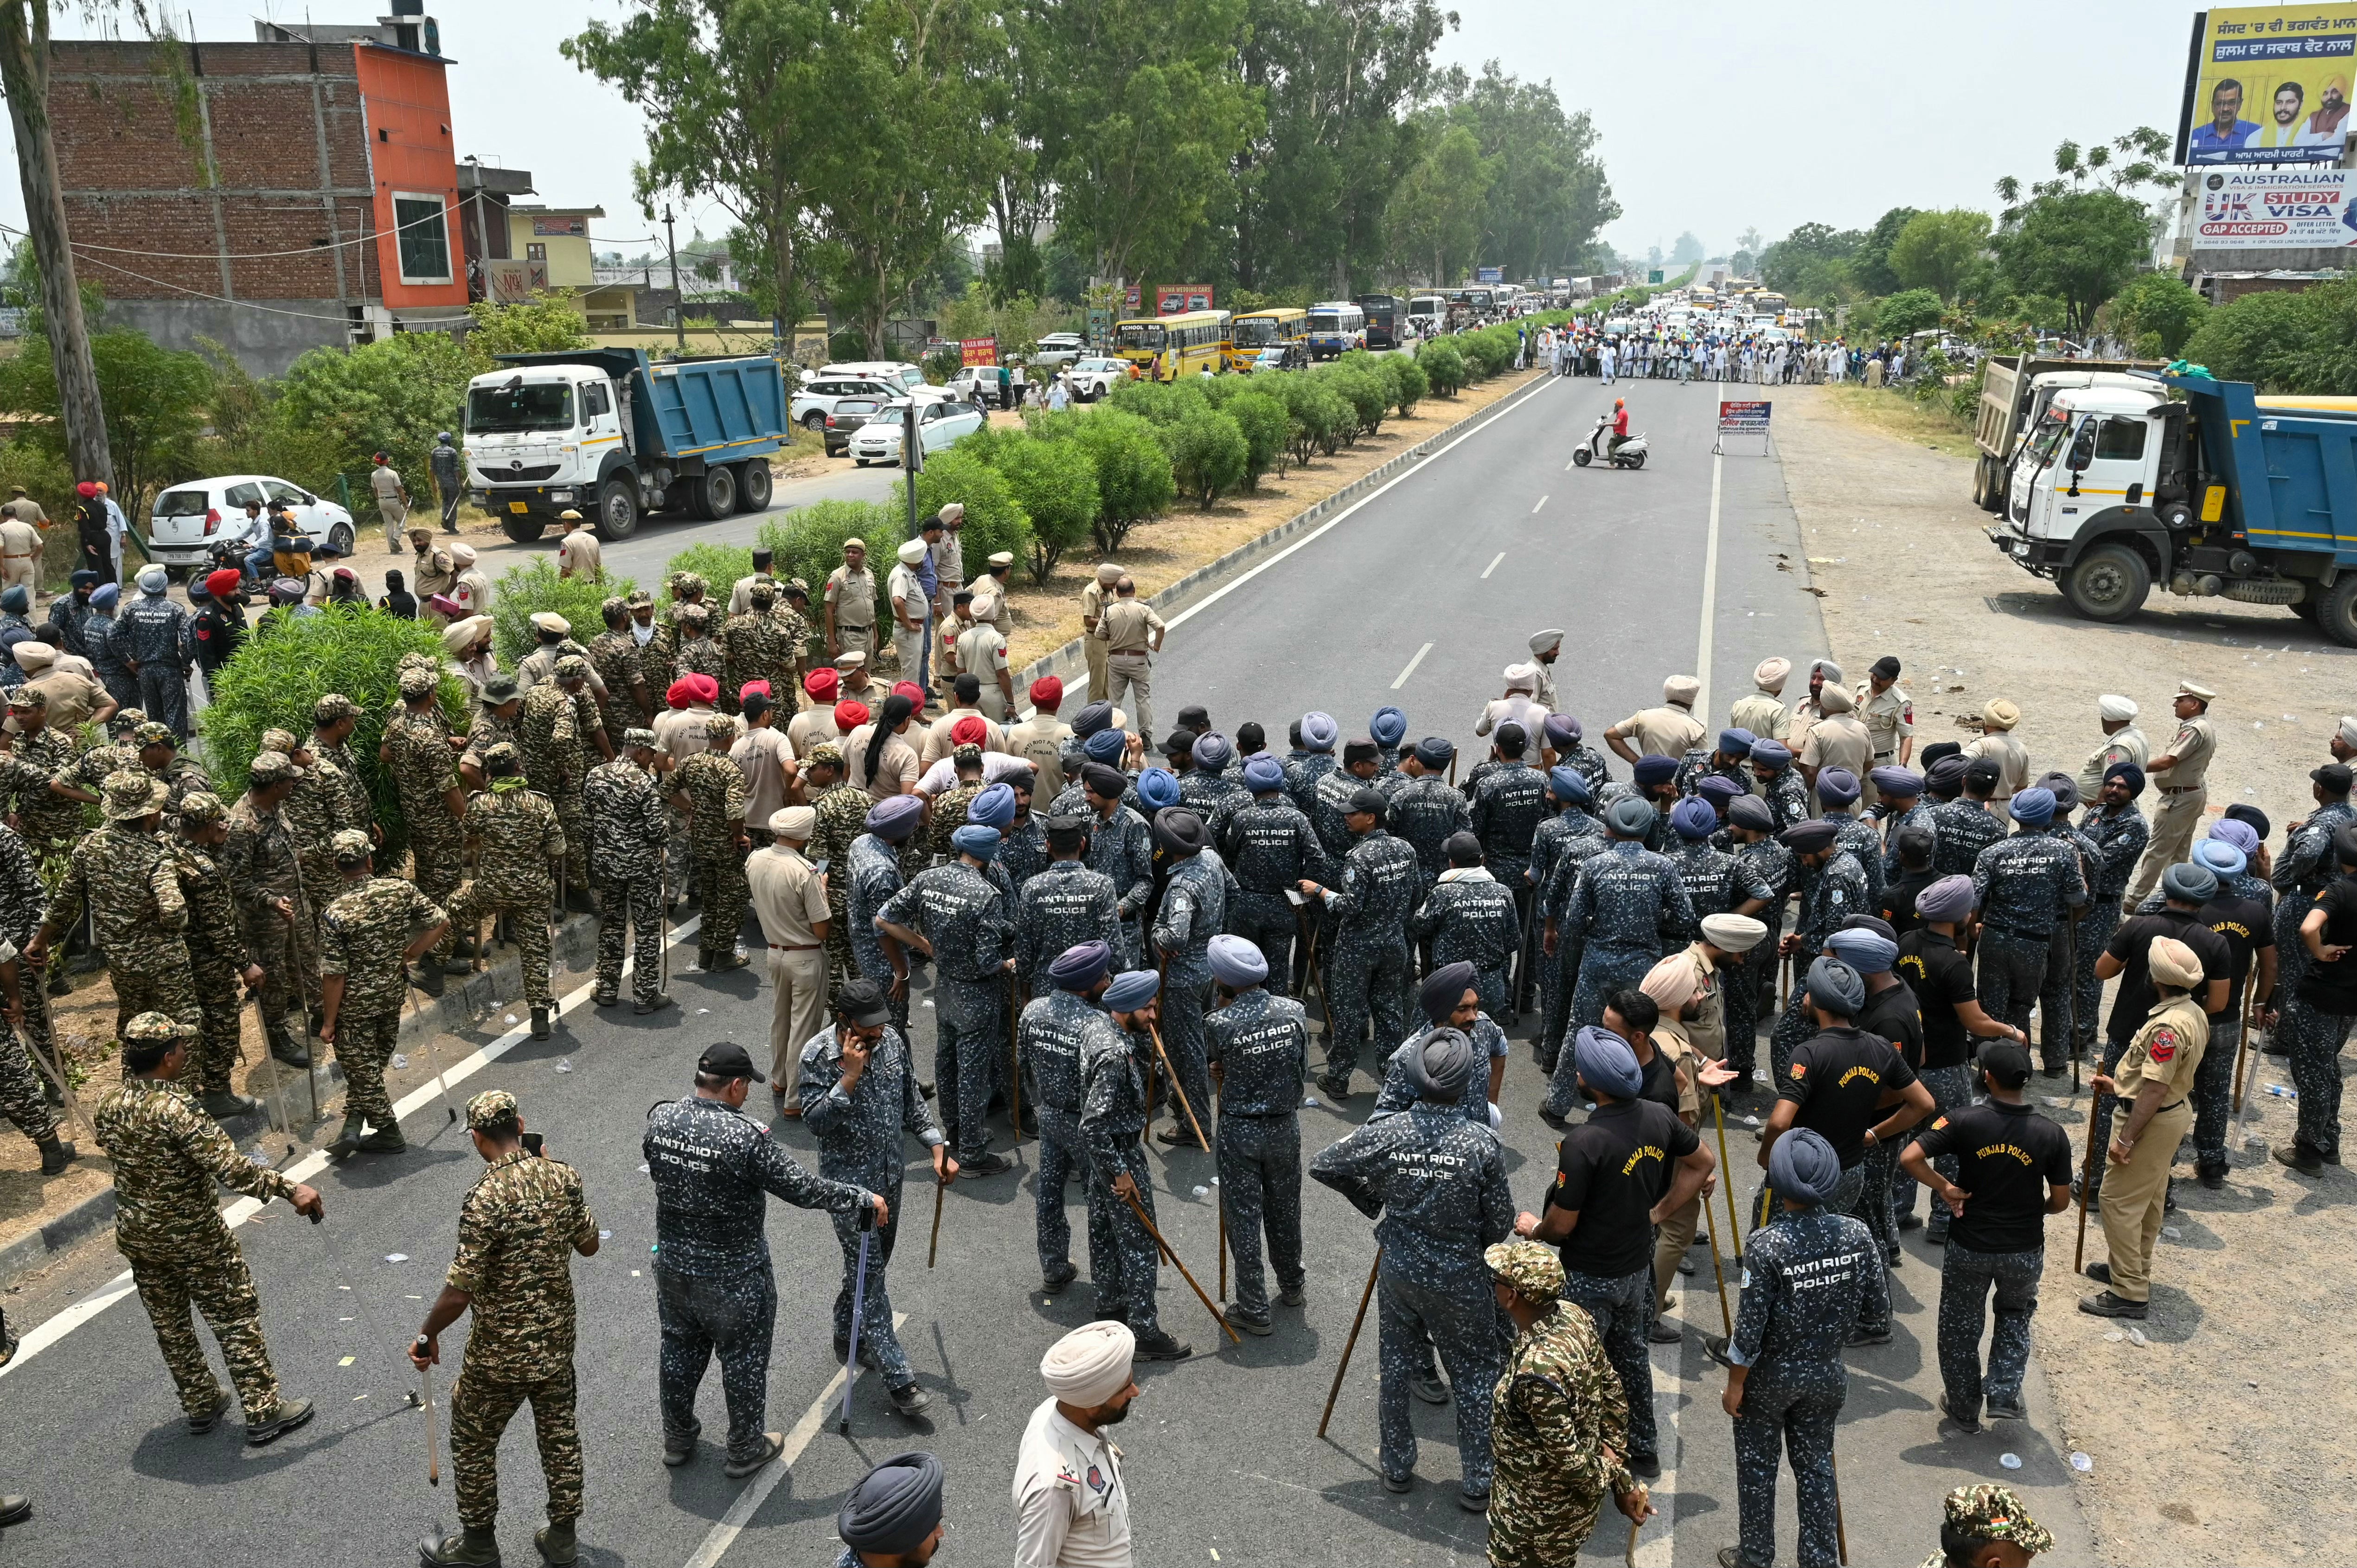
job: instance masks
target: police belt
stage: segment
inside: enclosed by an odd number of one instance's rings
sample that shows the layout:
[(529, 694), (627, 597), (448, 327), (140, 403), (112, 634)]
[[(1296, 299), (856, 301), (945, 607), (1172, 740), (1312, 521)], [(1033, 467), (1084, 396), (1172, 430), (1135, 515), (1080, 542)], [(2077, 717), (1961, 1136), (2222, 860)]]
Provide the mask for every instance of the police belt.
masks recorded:
[(1984, 925), (1982, 932), (1983, 937), (1996, 936), (2026, 943), (2045, 943), (2051, 940), (2052, 932), (2040, 932), (2018, 930), (2004, 927)]
[[(2119, 1112), (2132, 1111), (2136, 1101), (2135, 1097), (2113, 1095), (2115, 1110)], [(2159, 1106), (2155, 1112), (2155, 1115), (2172, 1111), (2186, 1103), (2186, 1097), (2181, 1097), (2179, 1101)]]

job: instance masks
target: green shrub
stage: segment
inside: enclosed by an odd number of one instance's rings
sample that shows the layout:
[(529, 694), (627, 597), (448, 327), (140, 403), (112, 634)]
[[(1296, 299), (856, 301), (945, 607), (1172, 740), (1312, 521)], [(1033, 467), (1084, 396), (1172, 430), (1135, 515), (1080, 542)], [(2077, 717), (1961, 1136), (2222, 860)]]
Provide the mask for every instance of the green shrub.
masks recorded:
[[(969, 582), (981, 575), (989, 554), (1008, 552), (1020, 562), (1032, 552), (1030, 521), (1008, 483), (994, 467), (958, 449), (928, 455), (924, 470), (915, 477), (920, 520), (932, 516), (951, 501), (962, 502), (967, 510), (960, 541)], [(889, 505), (896, 517), (906, 519), (906, 477), (895, 488), (895, 499)]]
[(1878, 333), (1890, 338), (1900, 338), (1939, 324), (1944, 309), (1939, 295), (1929, 288), (1914, 288), (1891, 295), (1881, 300), (1877, 316), (1876, 328)]
[(1389, 381), (1372, 366), (1367, 356), (1350, 355), (1338, 361), (1327, 372), (1330, 384), (1351, 406), (1356, 419), (1349, 438), (1354, 442), (1359, 435), (1376, 433), (1391, 402)]
[(1195, 413), (1175, 424), (1163, 427), (1158, 432), (1170, 452), (1173, 474), (1179, 489), (1195, 499), (1207, 511), (1221, 495), (1240, 486), (1247, 474), (1249, 448), (1243, 434), (1233, 418), (1207, 409)]
[[(305, 737), (310, 733), (317, 700), (333, 692), (350, 698), (361, 711), (350, 745), (387, 837), (380, 866), (390, 865), (406, 845), (396, 788), (376, 757), (386, 717), (400, 706), (396, 682), (399, 660), (408, 653), (425, 653), (441, 661), (441, 639), (428, 626), (369, 609), (336, 611), (293, 618), (281, 610), (266, 613), (256, 622), (254, 633), (227, 665), (208, 678), (212, 702), (203, 715), (202, 746), (206, 766), (227, 800), (235, 799), (264, 731), (277, 726)], [(465, 689), (456, 676), (445, 675), (444, 709), (460, 729), (468, 720)]]
[(1289, 443), (1296, 464), (1306, 465), (1315, 451), (1331, 456), (1338, 451), (1356, 417), (1354, 409), (1334, 388), (1318, 379), (1298, 375), (1285, 381), (1289, 425)]
[[(905, 491), (896, 505), (840, 499), (823, 499), (765, 521), (759, 529), (759, 542), (774, 553), (773, 569), (783, 578), (801, 577), (811, 588), (813, 628), (823, 626), (823, 595), (824, 579), (843, 564), (842, 550), (846, 540), (858, 537), (866, 546), (868, 569), (876, 583), (879, 627), (892, 624), (887, 598), (889, 574), (897, 563), (896, 550), (907, 536)], [(972, 559), (972, 530), (966, 532), (968, 559)]]
[(1070, 440), (1044, 439), (1027, 435), (1001, 443), (994, 463), (1029, 520), (1031, 541), (1028, 569), (1035, 583), (1043, 586), (1061, 557), (1068, 552), (1083, 548), (1091, 539), (1100, 505), (1094, 464), (1082, 444)]
[(1117, 383), (1105, 401), (1110, 405), (1138, 415), (1158, 425), (1173, 425), (1196, 412), (1211, 407), (1211, 399), (1199, 377), (1166, 383), (1145, 380)]
[[(1119, 550), (1134, 525), (1167, 512), (1178, 490), (1169, 455), (1148, 421), (1115, 406), (1103, 406), (1085, 413), (1068, 413), (1070, 438), (1081, 444), (1090, 456), (1097, 478), (1099, 509), (1093, 528), (1098, 550), (1108, 554)], [(1052, 421), (1046, 428), (1053, 437)]]
[[(707, 603), (716, 601), (724, 607), (733, 584), (752, 573), (752, 547), (746, 545), (705, 542), (694, 544), (672, 556), (664, 565), (662, 585), (676, 573), (693, 573), (704, 578), (708, 587)], [(657, 585), (658, 606), (667, 602), (667, 594), (662, 585)]]
[(554, 560), (544, 558), (507, 571), (494, 585), (492, 609), (496, 650), (503, 668), (513, 669), (539, 645), (530, 619), (537, 613), (554, 611), (570, 623), (574, 639), (585, 646), (604, 630), (601, 607), (608, 597), (627, 596), (637, 585), (632, 579), (609, 575), (602, 585), (576, 578), (560, 578)]
[(1458, 336), (1457, 340), (1462, 348), (1474, 379), (1486, 380), (1500, 374), (1511, 368), (1514, 351), (1512, 333), (1494, 326)]
[(1434, 392), (1452, 399), (1467, 383), (1467, 368), (1463, 355), (1454, 341), (1448, 338), (1433, 338), (1419, 344), (1414, 360), (1422, 371)]
[(1415, 359), (1405, 354), (1393, 353), (1382, 356), (1375, 362), (1385, 378), (1391, 400), (1400, 417), (1411, 417), (1416, 403), (1430, 391), (1427, 376)]
[(1246, 489), (1256, 489), (1259, 478), (1273, 468), (1281, 476), (1287, 447), (1289, 422), (1286, 407), (1277, 396), (1247, 382), (1245, 391), (1228, 397), (1222, 411), (1236, 424), (1247, 443)]

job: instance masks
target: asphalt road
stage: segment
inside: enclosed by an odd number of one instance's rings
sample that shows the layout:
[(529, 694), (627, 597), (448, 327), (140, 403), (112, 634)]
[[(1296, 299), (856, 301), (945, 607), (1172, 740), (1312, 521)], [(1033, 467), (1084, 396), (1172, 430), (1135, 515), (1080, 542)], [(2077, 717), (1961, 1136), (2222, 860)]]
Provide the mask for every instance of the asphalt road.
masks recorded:
[[(1804, 661), (1824, 646), (1790, 508), (1772, 456), (1711, 457), (1713, 392), (1652, 382), (1625, 388), (1655, 453), (1643, 472), (1571, 471), (1568, 452), (1611, 393), (1584, 380), (1545, 383), (1502, 403), (1461, 439), (1176, 623), (1157, 682), (1157, 709), (1201, 700), (1224, 730), (1256, 716), (1275, 733), (1306, 707), (1330, 710), (1352, 734), (1386, 701), (1459, 742), (1534, 628), (1569, 628), (1557, 682), (1591, 734), (1657, 698), (1663, 674), (1693, 670), (1709, 636), (1709, 712), (1719, 714), (1770, 651)], [(857, 1388), (849, 1437), (835, 1432), (827, 1318), (840, 1256), (821, 1217), (782, 1209), (770, 1225), (781, 1295), (768, 1425), (789, 1432), (791, 1464), (737, 1485), (719, 1473), (719, 1391), (707, 1381), (700, 1461), (663, 1469), (654, 1402), (651, 1189), (638, 1167), (643, 1108), (685, 1090), (695, 1055), (712, 1038), (764, 1039), (769, 1002), (747, 972), (673, 975), (682, 1011), (652, 1021), (572, 1004), (552, 1041), (493, 1040), (460, 1088), (510, 1087), (554, 1152), (580, 1167), (608, 1242), (579, 1262), (581, 1421), (589, 1478), (584, 1563), (666, 1565), (832, 1561), (834, 1509), (866, 1465), (913, 1445), (940, 1452), (950, 1473), (948, 1563), (1004, 1560), (1008, 1477), (1044, 1348), (1086, 1316), (1088, 1291), (1039, 1294), (1030, 1227), (1032, 1146), (1017, 1151), (1021, 1171), (949, 1192), (937, 1270), (922, 1264), (932, 1196), (913, 1186), (892, 1283), (903, 1341), (936, 1403), (920, 1425), (892, 1413), (875, 1379)], [(415, 1539), (453, 1524), (449, 1494), (424, 1485), (422, 1422), (403, 1398), (414, 1380), (400, 1356), (451, 1255), (457, 1208), (479, 1164), (429, 1089), (404, 1105), (411, 1151), (318, 1174), (330, 1218), (316, 1230), (276, 1205), (241, 1227), (282, 1380), (321, 1408), (313, 1425), (265, 1450), (245, 1450), (234, 1425), (188, 1437), (144, 1317), (117, 1280), (35, 1330), (5, 1380), (0, 1483), (37, 1498), (36, 1520), (0, 1538), (6, 1562), (404, 1563)], [(1161, 1279), (1164, 1322), (1200, 1352), (1191, 1361), (1141, 1369), (1146, 1396), (1122, 1434), (1142, 1563), (1478, 1563), (1483, 1525), (1458, 1509), (1450, 1412), (1418, 1406), (1421, 1485), (1405, 1498), (1384, 1493), (1376, 1470), (1373, 1325), (1361, 1339), (1326, 1443), (1313, 1432), (1373, 1251), (1365, 1220), (1314, 1183), (1306, 1191), (1309, 1303), (1232, 1348), (1173, 1270)], [(1932, 1548), (1943, 1490), (1979, 1478), (2022, 1487), (2069, 1563), (2098, 1560), (2073, 1505), (2050, 1401), (2034, 1378), (2028, 1421), (1967, 1439), (1935, 1431), (1931, 1333), (1937, 1266), (1910, 1237), (1893, 1345), (1857, 1352), (1840, 1445), (1850, 1552), (1858, 1563), (1913, 1563)], [(1718, 1377), (1696, 1340), (1721, 1326), (1706, 1252), (1673, 1314), (1695, 1332), (1654, 1352), (1665, 1469), (1639, 1562), (1705, 1564), (1736, 1535), (1733, 1473)], [(1212, 1176), (1209, 1157), (1155, 1149), (1163, 1230), (1208, 1289), (1217, 1282), (1217, 1210), (1192, 1194)], [(1505, 1141), (1517, 1200), (1534, 1207), (1554, 1160), (1535, 1070), (1519, 1049), (1505, 1087)], [(529, 1563), (542, 1496), (527, 1424), (519, 1421), (502, 1449), (507, 1560)], [(1367, 1111), (1367, 1097), (1303, 1111), (1304, 1145), (1314, 1150)], [(1755, 1143), (1742, 1127), (1728, 1134), (1738, 1194), (1756, 1190)], [(1626, 1533), (1609, 1514), (1587, 1555), (1618, 1560)], [(2047, 1310), (2070, 1310), (2070, 1282), (2056, 1267)], [(808, 1160), (809, 1135), (785, 1122), (777, 1136)], [(1781, 1560), (1792, 1554), (1788, 1477)]]

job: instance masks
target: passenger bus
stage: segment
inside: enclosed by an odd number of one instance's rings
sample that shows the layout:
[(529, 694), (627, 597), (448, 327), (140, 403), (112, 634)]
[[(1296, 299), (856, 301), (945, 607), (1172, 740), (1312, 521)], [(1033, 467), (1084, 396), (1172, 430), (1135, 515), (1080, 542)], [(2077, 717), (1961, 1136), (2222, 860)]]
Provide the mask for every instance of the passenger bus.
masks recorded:
[(1353, 302), (1344, 300), (1315, 303), (1308, 311), (1308, 347), (1312, 360), (1333, 357), (1366, 347), (1367, 335), (1365, 312)]
[(1742, 291), (1737, 297), (1737, 302), (1754, 316), (1763, 315), (1772, 317), (1780, 326), (1789, 307), (1787, 297), (1776, 292), (1754, 289)]
[(1448, 301), (1444, 295), (1434, 294), (1419, 294), (1410, 297), (1405, 313), (1409, 322), (1415, 325), (1421, 335), (1429, 338), (1441, 330), (1448, 316)]
[(1135, 318), (1115, 323), (1114, 354), (1135, 365), (1138, 375), (1168, 381), (1208, 369), (1217, 372), (1225, 363), (1230, 317), (1227, 312), (1206, 309), (1157, 317)]
[(1352, 302), (1361, 308), (1365, 320), (1365, 345), (1371, 349), (1390, 349), (1396, 346), (1398, 320), (1402, 303), (1397, 297), (1387, 294), (1371, 294), (1353, 296)]
[(1246, 371), (1263, 349), (1273, 347), (1284, 347), (1305, 340), (1308, 330), (1308, 311), (1299, 307), (1281, 307), (1244, 313), (1233, 317), (1226, 368), (1236, 371)]

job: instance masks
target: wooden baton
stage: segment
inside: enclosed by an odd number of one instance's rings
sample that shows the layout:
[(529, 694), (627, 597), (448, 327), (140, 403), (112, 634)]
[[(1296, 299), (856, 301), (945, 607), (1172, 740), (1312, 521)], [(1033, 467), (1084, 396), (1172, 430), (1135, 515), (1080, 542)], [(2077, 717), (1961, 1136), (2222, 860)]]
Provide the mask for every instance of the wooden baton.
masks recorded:
[(1322, 1439), (1326, 1436), (1328, 1426), (1377, 1282), (1383, 1251), (1380, 1246), (1371, 1267), (1321, 1417), (1318, 1429), (1318, 1436)]

